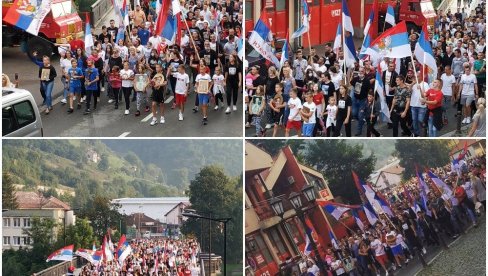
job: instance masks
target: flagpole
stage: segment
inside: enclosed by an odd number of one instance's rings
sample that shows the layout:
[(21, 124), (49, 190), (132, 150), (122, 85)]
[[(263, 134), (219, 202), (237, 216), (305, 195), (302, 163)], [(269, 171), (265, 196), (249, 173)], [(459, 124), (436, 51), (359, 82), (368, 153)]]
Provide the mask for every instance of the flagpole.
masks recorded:
[(190, 39), (195, 50), (197, 56), (200, 61), (200, 57), (198, 51), (196, 47), (196, 45), (192, 37), (191, 33), (189, 29), (189, 27), (187, 23), (185, 17), (184, 20), (183, 20), (188, 31)]
[(344, 17), (342, 14), (342, 33), (343, 42), (342, 44), (344, 64), (344, 85), (347, 86), (347, 70), (346, 61), (345, 48), (346, 50), (345, 43), (345, 32), (343, 16)]
[(415, 65), (412, 50), (410, 56), (411, 58), (412, 68), (414, 72), (415, 77), (417, 84), (418, 82), (419, 84), (418, 79), (417, 73)]

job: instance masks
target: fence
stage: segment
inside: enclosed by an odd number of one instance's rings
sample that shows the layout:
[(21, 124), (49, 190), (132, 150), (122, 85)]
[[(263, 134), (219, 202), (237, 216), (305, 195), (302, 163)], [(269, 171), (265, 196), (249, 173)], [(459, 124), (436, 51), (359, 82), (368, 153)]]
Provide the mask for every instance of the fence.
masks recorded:
[(105, 16), (108, 12), (110, 12), (113, 7), (111, 0), (99, 0), (92, 4), (91, 7), (91, 11), (90, 22), (92, 26), (97, 26), (99, 23)]
[(74, 257), (72, 261), (66, 261), (50, 267), (37, 273), (34, 273), (33, 276), (61, 276), (66, 275), (70, 266), (78, 267), (87, 262), (83, 260), (84, 259), (78, 257)]

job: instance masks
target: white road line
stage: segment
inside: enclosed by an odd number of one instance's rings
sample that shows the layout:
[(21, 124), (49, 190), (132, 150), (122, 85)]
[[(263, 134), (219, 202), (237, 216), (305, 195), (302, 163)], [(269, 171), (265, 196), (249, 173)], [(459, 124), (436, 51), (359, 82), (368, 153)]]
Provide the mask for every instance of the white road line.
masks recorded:
[(145, 118), (141, 120), (141, 122), (145, 122), (150, 121), (148, 120), (152, 118), (152, 113), (151, 113), (149, 114), (145, 117)]
[(131, 132), (126, 132), (122, 133), (119, 137), (124, 137), (128, 136)]
[(170, 103), (171, 101), (171, 100), (175, 97), (171, 96), (164, 102), (166, 103)]

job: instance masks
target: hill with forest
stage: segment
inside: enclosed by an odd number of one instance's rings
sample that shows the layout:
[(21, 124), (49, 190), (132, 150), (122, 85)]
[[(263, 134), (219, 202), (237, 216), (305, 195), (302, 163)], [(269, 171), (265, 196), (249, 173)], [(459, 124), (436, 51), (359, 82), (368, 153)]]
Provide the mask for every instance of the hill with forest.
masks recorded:
[(204, 165), (217, 165), (223, 167), (225, 172), (231, 176), (239, 176), (242, 172), (242, 143), (231, 140), (216, 141), (194, 140), (52, 140), (7, 140), (3, 142), (3, 172), (9, 173), (18, 189), (27, 190), (43, 190), (45, 194), (56, 196), (75, 206), (84, 206), (95, 194), (109, 198), (132, 197), (183, 196), (190, 182)]
[(346, 140), (346, 142), (352, 145), (362, 145), (362, 151), (365, 156), (369, 156), (372, 152), (377, 159), (376, 166), (375, 164), (375, 169), (378, 169), (389, 163), (388, 160), (392, 158), (395, 151), (395, 140), (384, 140), (362, 139), (352, 139), (350, 140)]

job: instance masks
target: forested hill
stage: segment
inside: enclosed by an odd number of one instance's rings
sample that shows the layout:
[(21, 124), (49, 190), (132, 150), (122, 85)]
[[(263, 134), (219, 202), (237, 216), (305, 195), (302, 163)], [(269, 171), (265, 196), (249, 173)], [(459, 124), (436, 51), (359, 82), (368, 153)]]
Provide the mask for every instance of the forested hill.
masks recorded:
[[(96, 194), (111, 198), (124, 197), (140, 197), (179, 196), (183, 195), (194, 175), (205, 165), (220, 165), (229, 176), (239, 176), (242, 172), (242, 143), (238, 141), (225, 140), (219, 141), (189, 140), (51, 140), (4, 140), (3, 145), (3, 172), (10, 173), (15, 184), (23, 185), (21, 189), (36, 190), (40, 187), (55, 195), (68, 191), (61, 198), (79, 206), (83, 205)], [(90, 160), (94, 151), (99, 157), (96, 163)], [(76, 194), (74, 198), (68, 196)]]

